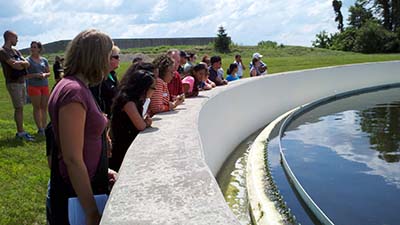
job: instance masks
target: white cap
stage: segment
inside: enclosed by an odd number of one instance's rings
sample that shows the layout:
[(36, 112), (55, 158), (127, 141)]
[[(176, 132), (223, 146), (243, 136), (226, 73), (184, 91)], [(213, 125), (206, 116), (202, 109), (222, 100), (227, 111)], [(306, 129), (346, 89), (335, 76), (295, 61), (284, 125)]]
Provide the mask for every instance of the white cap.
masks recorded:
[(257, 52), (253, 54), (253, 58), (259, 59), (263, 57), (264, 56), (259, 53)]

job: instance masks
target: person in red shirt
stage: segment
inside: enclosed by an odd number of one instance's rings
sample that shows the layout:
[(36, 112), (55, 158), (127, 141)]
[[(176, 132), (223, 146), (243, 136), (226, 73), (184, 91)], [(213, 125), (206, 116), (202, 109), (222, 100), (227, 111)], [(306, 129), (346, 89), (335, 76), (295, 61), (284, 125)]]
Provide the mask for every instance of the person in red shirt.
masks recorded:
[(174, 61), (173, 72), (173, 76), (172, 80), (168, 84), (168, 88), (170, 96), (170, 101), (174, 101), (178, 99), (178, 98), (183, 101), (184, 100), (183, 89), (181, 78), (181, 77), (178, 71), (177, 71), (180, 64), (180, 51), (178, 50), (168, 50), (167, 55)]

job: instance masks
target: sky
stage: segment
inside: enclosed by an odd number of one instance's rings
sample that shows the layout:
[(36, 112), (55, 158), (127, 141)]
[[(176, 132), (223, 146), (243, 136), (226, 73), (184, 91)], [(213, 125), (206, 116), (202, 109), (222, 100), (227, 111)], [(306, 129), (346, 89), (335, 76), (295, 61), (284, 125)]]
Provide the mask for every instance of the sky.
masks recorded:
[[(323, 30), (330, 32), (337, 32), (331, 0), (201, 0), (128, 0), (6, 0), (0, 0), (0, 32), (11, 30), (17, 32), (19, 40), (17, 48), (27, 48), (32, 40), (36, 40), (47, 43), (59, 40), (66, 40), (73, 39), (80, 31), (90, 28), (95, 28), (107, 33), (113, 38), (151, 38), (174, 37), (215, 37), (219, 26), (223, 26), (234, 43), (241, 45), (254, 45), (263, 40), (269, 40), (288, 45), (311, 46), (316, 34)], [(353, 5), (355, 0), (343, 0), (342, 12), (346, 20), (349, 6)]]

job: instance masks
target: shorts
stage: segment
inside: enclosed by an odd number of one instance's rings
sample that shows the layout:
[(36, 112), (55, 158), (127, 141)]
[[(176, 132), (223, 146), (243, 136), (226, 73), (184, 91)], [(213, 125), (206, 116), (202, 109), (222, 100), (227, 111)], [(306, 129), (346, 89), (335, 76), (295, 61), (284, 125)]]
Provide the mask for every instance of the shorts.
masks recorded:
[(24, 106), (25, 102), (26, 95), (25, 92), (25, 83), (7, 83), (6, 86), (11, 98), (14, 108), (21, 108)]
[(32, 86), (28, 85), (27, 92), (29, 96), (49, 96), (50, 94), (49, 95), (49, 90), (48, 86)]

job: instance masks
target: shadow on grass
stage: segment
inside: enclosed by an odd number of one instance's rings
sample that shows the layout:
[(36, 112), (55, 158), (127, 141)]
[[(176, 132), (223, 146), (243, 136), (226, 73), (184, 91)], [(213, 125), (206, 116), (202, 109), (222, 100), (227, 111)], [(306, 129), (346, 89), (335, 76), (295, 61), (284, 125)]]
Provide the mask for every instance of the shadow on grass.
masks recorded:
[(31, 142), (26, 141), (21, 139), (18, 139), (14, 137), (4, 137), (1, 139), (0, 140), (0, 144), (1, 148), (13, 148), (25, 146), (29, 143), (30, 144), (36, 144), (45, 143), (45, 137), (43, 136), (37, 135), (32, 136), (34, 137), (35, 141)]
[(4, 148), (13, 148), (17, 147), (24, 146), (24, 142), (25, 141), (14, 138), (7, 138), (3, 139), (0, 139), (0, 146), (2, 146)]

